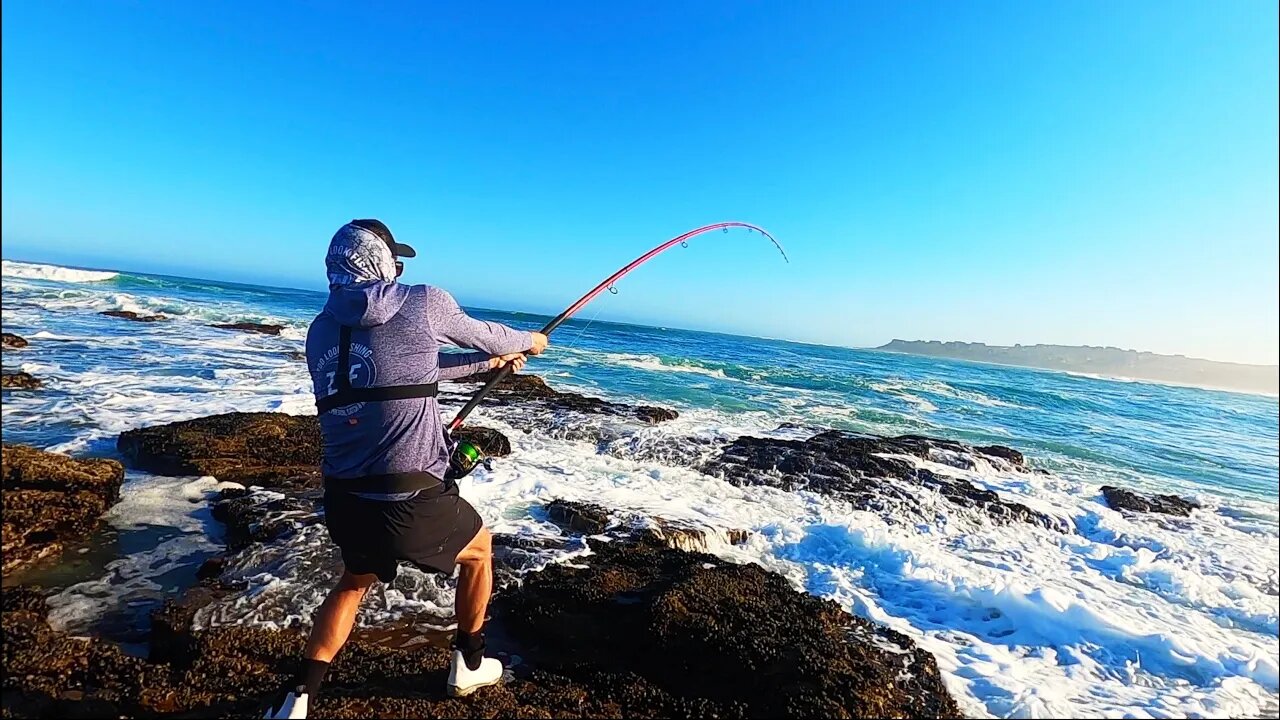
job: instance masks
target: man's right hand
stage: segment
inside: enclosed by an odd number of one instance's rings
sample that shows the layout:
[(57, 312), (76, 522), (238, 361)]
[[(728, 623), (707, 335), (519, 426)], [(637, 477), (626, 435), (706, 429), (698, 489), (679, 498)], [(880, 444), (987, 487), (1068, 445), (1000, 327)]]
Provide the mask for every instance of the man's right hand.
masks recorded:
[(537, 332), (531, 332), (532, 344), (528, 351), (529, 354), (534, 355), (539, 355), (547, 348), (549, 340), (545, 334)]

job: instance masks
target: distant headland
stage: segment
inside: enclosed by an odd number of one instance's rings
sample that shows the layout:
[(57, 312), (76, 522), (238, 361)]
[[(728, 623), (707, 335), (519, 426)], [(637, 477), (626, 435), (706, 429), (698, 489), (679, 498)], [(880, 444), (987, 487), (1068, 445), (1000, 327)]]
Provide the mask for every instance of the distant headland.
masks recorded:
[(1084, 373), (1125, 378), (1156, 381), (1259, 393), (1277, 394), (1280, 389), (1280, 366), (1240, 364), (1129, 350), (1112, 347), (1045, 345), (988, 346), (982, 343), (927, 341), (908, 341), (895, 339), (876, 350)]

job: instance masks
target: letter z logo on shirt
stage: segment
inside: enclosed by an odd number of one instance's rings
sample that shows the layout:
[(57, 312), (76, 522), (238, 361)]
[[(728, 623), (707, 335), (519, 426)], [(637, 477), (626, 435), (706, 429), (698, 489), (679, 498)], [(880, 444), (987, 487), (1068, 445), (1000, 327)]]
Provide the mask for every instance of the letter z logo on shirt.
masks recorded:
[[(352, 343), (349, 358), (349, 369), (348, 374), (351, 387), (358, 388), (373, 386), (376, 380), (377, 372), (371, 349), (361, 343)], [(335, 394), (338, 390), (337, 378), (339, 349), (335, 346), (327, 351), (321, 358), (312, 372), (315, 395), (319, 398)], [(359, 411), (366, 403), (357, 403), (336, 408), (330, 412), (340, 416), (349, 416)]]

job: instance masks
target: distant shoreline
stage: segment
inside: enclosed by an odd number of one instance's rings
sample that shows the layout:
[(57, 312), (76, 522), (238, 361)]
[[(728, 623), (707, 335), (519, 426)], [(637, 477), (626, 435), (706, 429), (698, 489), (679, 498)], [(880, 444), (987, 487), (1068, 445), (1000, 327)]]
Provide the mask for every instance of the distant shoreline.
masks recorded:
[(907, 341), (895, 339), (884, 345), (870, 349), (883, 352), (967, 361), (1010, 367), (1025, 367), (1100, 379), (1141, 382), (1276, 397), (1280, 397), (1280, 366), (1223, 362), (1107, 347), (1044, 345), (1018, 346), (988, 346), (983, 343), (924, 341)]

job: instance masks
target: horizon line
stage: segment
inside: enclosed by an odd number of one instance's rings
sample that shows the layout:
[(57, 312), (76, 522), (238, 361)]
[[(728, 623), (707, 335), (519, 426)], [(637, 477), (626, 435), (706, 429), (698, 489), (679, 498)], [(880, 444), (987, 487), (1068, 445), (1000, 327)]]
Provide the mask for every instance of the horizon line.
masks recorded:
[[(1051, 346), (1078, 348), (1114, 349), (1128, 352), (1250, 367), (1280, 369), (1280, 363), (1255, 363), (1197, 357), (1183, 354), (1172, 354), (1114, 346), (1081, 344), (1077, 345), (1038, 342), (1033, 344), (993, 345), (978, 341), (956, 340), (908, 340), (896, 337), (879, 346), (846, 345), (739, 333), (716, 330), (598, 319), (593, 322), (657, 329), (671, 329), (689, 332), (697, 332), (775, 342), (784, 342), (817, 347), (851, 350), (870, 351), (919, 356), (915, 354), (882, 349), (893, 341), (943, 344), (958, 343), (996, 348)], [(48, 261), (13, 258), (0, 255), (0, 260), (99, 272), (110, 272), (222, 283), (241, 286), (314, 293), (324, 295), (328, 291), (312, 288), (304, 288), (287, 285), (268, 285), (214, 278), (167, 274), (108, 267), (95, 267), (59, 264)], [(470, 306), (474, 309), (495, 312), (528, 314), (554, 318), (557, 313), (478, 306)], [(1033, 368), (1035, 366), (1013, 366)]]

